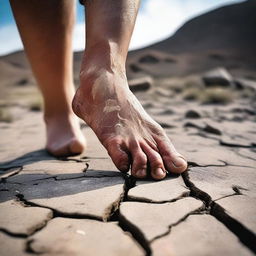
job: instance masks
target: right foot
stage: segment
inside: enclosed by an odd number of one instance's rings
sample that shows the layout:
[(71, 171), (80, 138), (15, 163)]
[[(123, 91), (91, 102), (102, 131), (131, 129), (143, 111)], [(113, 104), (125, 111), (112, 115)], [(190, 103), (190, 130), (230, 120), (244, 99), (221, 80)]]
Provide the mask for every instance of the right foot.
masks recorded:
[(46, 148), (48, 152), (56, 157), (71, 156), (80, 154), (84, 151), (85, 147), (85, 139), (80, 129), (78, 118), (72, 113), (68, 114), (64, 113), (65, 114), (60, 114), (50, 117), (45, 116), (46, 129), (47, 133), (47, 141)]
[(131, 165), (131, 174), (138, 178), (146, 177), (148, 169), (153, 178), (158, 180), (163, 179), (166, 175), (166, 171), (176, 173), (180, 173), (186, 170), (187, 164), (182, 155), (177, 152), (164, 131), (161, 126), (154, 121), (145, 111), (137, 99), (129, 89), (126, 77), (124, 72), (113, 70), (102, 69), (97, 72), (82, 71), (81, 80), (81, 86), (77, 91), (73, 100), (73, 111), (91, 127), (100, 141), (107, 150), (114, 163), (119, 170), (126, 173)]

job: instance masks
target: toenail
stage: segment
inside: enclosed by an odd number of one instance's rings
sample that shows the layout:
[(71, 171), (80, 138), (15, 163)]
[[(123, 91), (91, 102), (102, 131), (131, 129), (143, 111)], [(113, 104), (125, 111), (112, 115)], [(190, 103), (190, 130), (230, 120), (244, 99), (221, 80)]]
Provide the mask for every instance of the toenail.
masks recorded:
[(165, 174), (165, 171), (161, 168), (157, 168), (154, 173), (155, 173), (156, 176), (161, 177)]
[(186, 165), (186, 160), (181, 156), (179, 156), (174, 159), (172, 161), (174, 165), (174, 166), (178, 168), (183, 166)]
[(146, 175), (146, 170), (144, 169), (140, 169), (142, 170), (138, 170), (136, 173), (136, 176), (139, 177), (145, 177)]

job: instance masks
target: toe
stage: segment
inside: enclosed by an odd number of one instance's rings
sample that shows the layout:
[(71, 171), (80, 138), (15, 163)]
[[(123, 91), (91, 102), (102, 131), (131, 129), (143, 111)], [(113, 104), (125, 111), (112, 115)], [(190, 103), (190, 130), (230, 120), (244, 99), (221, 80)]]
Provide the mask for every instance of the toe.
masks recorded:
[(105, 143), (104, 144), (113, 162), (118, 169), (122, 172), (127, 172), (129, 171), (130, 163), (129, 156), (128, 156), (126, 148), (123, 142), (120, 138), (114, 138)]
[(149, 163), (151, 171), (151, 175), (153, 179), (158, 180), (159, 180), (163, 179), (166, 175), (166, 173), (164, 165), (161, 157), (160, 154), (153, 149), (148, 145), (146, 143), (142, 143), (141, 146), (143, 150), (147, 156)]
[(169, 172), (176, 173), (178, 174), (184, 172), (187, 168), (187, 162), (183, 156), (179, 153), (176, 150), (171, 142), (167, 136), (161, 139), (157, 138), (154, 139), (156, 139), (159, 151), (164, 162), (164, 164), (166, 168)]
[(130, 150), (132, 157), (132, 165), (131, 174), (136, 177), (139, 178), (145, 178), (147, 174), (147, 158), (146, 154), (142, 151), (140, 147), (139, 146), (135, 148), (130, 148)]

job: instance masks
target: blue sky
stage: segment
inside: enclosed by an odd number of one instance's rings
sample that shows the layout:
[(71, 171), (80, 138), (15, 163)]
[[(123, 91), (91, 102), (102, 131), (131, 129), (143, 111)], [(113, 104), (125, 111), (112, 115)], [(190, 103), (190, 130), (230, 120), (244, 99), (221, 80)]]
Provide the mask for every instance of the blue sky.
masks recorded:
[[(140, 48), (164, 39), (170, 36), (183, 24), (188, 20), (198, 15), (221, 6), (242, 1), (243, 0), (142, 0), (133, 36), (130, 45), (130, 49), (135, 49)], [(9, 0), (0, 0), (0, 56), (23, 48), (18, 33), (10, 7)], [(77, 3), (77, 20), (74, 31), (73, 40), (73, 47), (75, 51), (83, 50), (84, 44), (84, 14), (83, 7)]]

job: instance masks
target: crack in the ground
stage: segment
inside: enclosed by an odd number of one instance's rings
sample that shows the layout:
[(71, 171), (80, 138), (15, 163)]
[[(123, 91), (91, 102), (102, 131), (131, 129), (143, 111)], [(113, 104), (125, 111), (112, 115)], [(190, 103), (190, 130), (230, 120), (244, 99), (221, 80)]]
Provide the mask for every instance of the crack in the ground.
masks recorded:
[(219, 161), (224, 163), (222, 164), (215, 164), (201, 165), (195, 162), (189, 161), (188, 160), (188, 165), (192, 167), (221, 167), (228, 166), (229, 164), (222, 160), (219, 160)]
[(256, 162), (256, 159), (252, 157), (244, 155), (238, 151), (234, 149), (232, 151), (239, 156), (240, 156), (247, 159), (252, 160)]
[(15, 166), (16, 165), (8, 167), (4, 168), (6, 167), (1, 167), (0, 170), (0, 175), (2, 171), (3, 174), (4, 173), (9, 170), (14, 169), (22, 168), (24, 166), (20, 165), (17, 165)]
[(30, 201), (26, 199), (25, 198), (23, 194), (16, 194), (17, 199), (21, 201), (25, 206), (34, 207), (38, 207), (52, 210), (53, 214), (53, 218), (59, 217), (66, 218), (83, 219), (90, 219), (100, 221), (102, 221), (102, 217), (101, 219), (100, 217), (88, 214), (71, 214), (62, 212), (50, 207), (44, 206)]
[[(119, 207), (118, 207), (114, 215), (113, 214), (114, 220), (118, 221), (119, 227), (125, 232), (129, 232), (136, 243), (137, 242), (144, 250), (146, 255), (149, 256), (151, 255), (151, 248), (142, 231), (132, 224), (127, 220), (120, 215), (119, 211)], [(124, 174), (125, 181), (124, 190), (124, 195), (119, 205), (120, 206), (122, 202), (128, 201), (128, 191), (136, 185), (136, 180), (134, 177), (127, 175), (129, 174)]]
[(223, 135), (222, 134), (222, 132), (218, 129), (206, 123), (204, 127), (202, 127), (191, 122), (186, 122), (183, 126), (183, 127), (187, 128), (185, 127), (190, 127), (198, 129), (200, 131), (212, 134), (219, 136)]
[(233, 184), (232, 189), (234, 192), (234, 193), (220, 197), (214, 200), (214, 202), (215, 202), (222, 199), (233, 196), (242, 195), (244, 194), (240, 191), (242, 190), (246, 190), (247, 191), (249, 190), (238, 185), (234, 185)]
[[(60, 178), (58, 174), (56, 175), (50, 175), (46, 173), (41, 175), (49, 175), (49, 177), (40, 178), (36, 179), (31, 179), (30, 182), (31, 183), (35, 182), (48, 180), (52, 179), (55, 181), (62, 181), (79, 179), (86, 178), (91, 178), (95, 179), (106, 178), (117, 177), (121, 177), (120, 173), (112, 174), (114, 175), (106, 174), (102, 174), (98, 176), (90, 175), (85, 174), (85, 172), (80, 173), (82, 174), (76, 174), (81, 176), (70, 177), (64, 178)], [(25, 185), (25, 184), (21, 182), (17, 182), (7, 181), (9, 180), (7, 179), (15, 175), (9, 176), (1, 181), (4, 183), (19, 185)]]
[(24, 195), (22, 194), (16, 194), (16, 198), (19, 203), (26, 207), (38, 207), (48, 209), (50, 209), (53, 213), (51, 218), (47, 220), (43, 226), (37, 229), (32, 233), (28, 235), (22, 234), (14, 234), (5, 230), (0, 229), (0, 231), (4, 232), (8, 235), (15, 237), (24, 238), (26, 238), (26, 247), (25, 251), (28, 253), (33, 254), (41, 254), (35, 251), (32, 249), (31, 244), (33, 241), (33, 239), (29, 239), (30, 237), (41, 230), (45, 228), (48, 222), (53, 219), (59, 217), (63, 218), (84, 219), (89, 219), (102, 222), (109, 221), (109, 222), (114, 221), (116, 220), (110, 218), (118, 211), (118, 210), (125, 193), (125, 189), (124, 188), (124, 192), (117, 201), (113, 202), (110, 207), (106, 210), (103, 217), (102, 218), (100, 217), (88, 214), (70, 214), (61, 212), (53, 208), (40, 205), (25, 199)]
[(85, 163), (88, 169), (89, 165), (88, 162), (89, 161), (88, 159), (78, 158), (64, 158), (58, 157), (60, 158), (56, 158), (61, 161), (72, 162), (81, 163)]
[(168, 200), (156, 201), (146, 198), (131, 197), (131, 195), (128, 199), (127, 197), (127, 201), (132, 202), (146, 203), (155, 204), (160, 204), (176, 202), (177, 201), (185, 198), (189, 196), (189, 192), (185, 192), (183, 193), (179, 196), (175, 198)]
[(33, 250), (33, 247), (32, 249), (31, 245), (34, 241), (34, 239), (29, 239), (31, 240), (27, 240), (26, 243), (25, 252), (31, 254), (40, 255), (43, 253), (39, 253)]
[(236, 143), (232, 143), (226, 142), (221, 139), (219, 141), (220, 145), (228, 147), (243, 148), (255, 148), (256, 146), (256, 145), (252, 143), (251, 145), (244, 145)]
[[(256, 147), (255, 143), (251, 143), (251, 145), (244, 145), (237, 143), (231, 143), (223, 141), (221, 138), (214, 137), (210, 136), (207, 134), (200, 132), (196, 133), (191, 133), (191, 135), (195, 135), (205, 138), (213, 140), (218, 141), (220, 146), (232, 147), (237, 148), (254, 148)], [(234, 137), (238, 137), (237, 135)]]
[[(204, 213), (202, 212), (206, 210), (205, 206), (202, 206), (196, 210), (189, 213), (182, 218), (174, 224), (170, 225), (168, 231), (154, 238), (149, 241), (145, 236), (143, 232), (135, 225), (125, 218), (125, 216), (119, 214), (119, 210), (118, 208), (118, 213), (116, 217), (119, 222), (119, 226), (126, 232), (128, 231), (138, 243), (142, 246), (145, 251), (146, 255), (148, 256), (152, 255), (152, 250), (150, 245), (152, 241), (153, 241), (166, 235), (170, 233), (171, 227), (178, 225), (179, 223), (183, 221), (190, 215)], [(126, 178), (126, 191), (125, 196), (123, 202), (126, 201), (131, 201), (128, 197), (128, 191), (136, 185), (136, 179), (131, 176)], [(157, 204), (168, 203), (176, 201), (183, 198), (184, 197), (180, 197), (175, 199), (167, 201), (159, 202), (153, 202), (145, 200), (143, 201), (139, 201), (137, 202), (144, 203), (153, 203)], [(185, 195), (188, 196), (188, 194)]]
[(172, 224), (168, 226), (168, 231), (166, 231), (166, 232), (155, 237), (149, 241), (150, 244), (156, 240), (162, 238), (171, 233), (171, 229), (176, 226), (185, 221), (189, 216), (194, 215), (198, 215), (205, 214), (208, 212), (205, 210), (205, 206), (203, 206), (199, 208), (191, 212), (190, 212), (184, 216), (175, 223)]
[(188, 162), (188, 166), (191, 167), (223, 167), (227, 166), (236, 167), (251, 168), (255, 168), (251, 166), (241, 165), (231, 164), (226, 162), (226, 161), (218, 159), (218, 161), (225, 163), (223, 165), (213, 164), (205, 165), (201, 165), (195, 162), (189, 161)]
[(18, 238), (26, 238), (30, 235), (27, 235), (23, 233), (14, 233), (9, 231), (9, 230), (2, 228), (0, 228), (0, 232), (1, 232), (11, 237)]
[[(148, 241), (141, 230), (130, 222), (123, 216), (119, 215), (119, 209), (121, 202), (130, 201), (128, 198), (128, 191), (136, 185), (136, 179), (126, 174), (124, 175), (125, 181), (124, 188), (124, 192), (117, 201), (112, 204), (106, 211), (105, 219), (100, 217), (88, 214), (69, 214), (61, 212), (55, 209), (37, 204), (25, 199), (22, 194), (17, 194), (16, 196), (19, 201), (26, 206), (46, 208), (52, 210), (53, 214), (52, 218), (60, 217), (65, 218), (86, 219), (90, 219), (98, 221), (118, 221), (120, 228), (125, 232), (129, 232), (134, 240), (136, 242), (144, 249), (147, 256), (152, 255), (150, 243), (165, 236), (171, 232), (171, 228), (177, 225), (186, 219), (189, 215), (198, 214), (209, 213), (216, 218), (222, 223), (239, 238), (241, 242), (255, 253), (256, 251), (256, 246), (254, 243), (255, 239), (255, 235), (242, 224), (227, 214), (224, 209), (211, 199), (210, 195), (196, 187), (193, 182), (190, 181), (188, 171), (185, 171), (182, 175), (185, 184), (190, 190), (189, 196), (199, 199), (204, 202), (205, 206), (204, 208), (200, 208), (195, 211), (189, 213), (174, 224), (170, 225), (168, 232), (160, 235)], [(17, 234), (13, 234), (4, 230), (0, 230), (8, 235), (23, 238), (28, 238), (45, 227), (49, 219), (44, 226), (35, 231), (31, 235)], [(159, 202), (153, 202), (145, 200), (137, 200), (142, 203), (159, 203), (173, 202), (181, 198)], [(26, 252), (38, 254), (33, 251), (30, 245), (32, 241), (28, 239)], [(240, 187), (232, 186), (235, 193), (229, 196), (241, 194)]]
[(128, 231), (132, 236), (135, 241), (144, 249), (147, 256), (150, 256), (152, 253), (149, 243), (145, 237), (143, 233), (138, 227), (134, 225), (130, 222), (123, 216), (119, 214), (118, 219), (120, 228), (125, 232), (127, 232)]
[(232, 232), (237, 236), (242, 243), (246, 246), (254, 253), (256, 253), (256, 243), (255, 245), (256, 237), (254, 233), (253, 233), (246, 227), (241, 223), (226, 213), (225, 209), (218, 204), (214, 202), (213, 201), (211, 208), (210, 214), (212, 215), (222, 223)]
[(225, 209), (218, 204), (214, 201), (212, 199), (210, 195), (196, 187), (192, 181), (190, 180), (188, 170), (186, 170), (182, 175), (184, 181), (187, 187), (189, 188), (191, 192), (191, 196), (201, 200), (204, 202), (207, 207), (207, 209), (212, 216), (213, 216), (223, 224), (233, 233), (237, 236), (240, 241), (254, 253), (256, 253), (256, 243), (255, 245), (256, 238), (255, 234), (252, 232), (246, 227), (241, 223), (229, 215), (225, 210)]
[[(139, 238), (137, 234), (142, 233), (139, 231), (133, 232), (133, 229), (121, 220), (120, 221), (119, 210), (120, 203), (126, 200), (128, 192), (131, 187), (135, 186), (135, 179), (132, 177), (126, 174), (124, 175), (125, 181), (124, 188), (124, 192), (117, 201), (112, 204), (106, 211), (105, 215), (105, 219), (96, 216), (84, 214), (68, 214), (61, 212), (49, 207), (42, 206), (25, 199), (22, 194), (17, 194), (16, 196), (20, 202), (24, 204), (25, 206), (36, 207), (46, 208), (52, 210), (53, 214), (52, 219), (58, 217), (66, 218), (85, 219), (90, 219), (98, 221), (109, 221), (107, 222), (115, 221), (119, 221), (119, 227), (125, 232), (129, 232), (136, 243), (138, 243), (145, 251), (147, 255), (150, 255), (150, 251), (148, 243), (143, 244), (143, 239)], [(26, 252), (34, 254), (39, 254), (32, 249), (31, 244), (34, 241), (30, 239), (31, 240), (27, 240), (26, 247)], [(45, 226), (40, 229), (41, 231)], [(30, 236), (25, 237), (29, 238)], [(35, 231), (38, 232), (39, 230)]]
[(214, 201), (215, 202), (220, 200), (226, 198), (234, 196), (240, 195), (242, 194), (233, 193), (232, 194), (226, 195), (218, 198), (212, 201)]
[[(3, 174), (1, 174), (0, 181), (0, 182), (4, 182), (3, 183), (9, 178), (14, 176), (18, 174), (22, 171), (23, 167), (24, 166), (18, 166), (20, 167), (11, 168), (7, 168), (9, 169), (5, 170)], [(9, 170), (14, 170), (9, 172), (8, 172)]]

